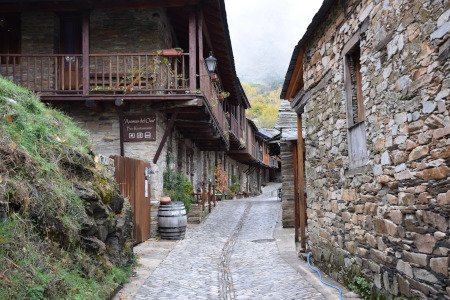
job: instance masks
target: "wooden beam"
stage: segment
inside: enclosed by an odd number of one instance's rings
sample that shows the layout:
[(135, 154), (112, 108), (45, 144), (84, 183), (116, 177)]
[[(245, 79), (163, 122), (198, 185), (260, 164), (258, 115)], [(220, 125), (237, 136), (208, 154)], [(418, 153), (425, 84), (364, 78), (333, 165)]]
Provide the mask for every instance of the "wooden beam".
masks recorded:
[(186, 127), (203, 127), (207, 126), (208, 128), (211, 126), (212, 122), (210, 121), (192, 120), (177, 120), (176, 123), (177, 126)]
[(90, 53), (89, 46), (89, 12), (84, 12), (82, 18), (82, 69), (82, 77), (83, 95), (86, 96), (89, 94), (89, 51)]
[(155, 154), (153, 161), (154, 164), (156, 164), (158, 160), (166, 141), (168, 137), (172, 131), (174, 126), (175, 121), (177, 117), (178, 111), (177, 111), (172, 114), (171, 118), (162, 138), (158, 148)]
[(200, 9), (197, 13), (197, 27), (198, 47), (198, 51), (199, 73), (200, 90), (204, 91), (205, 85), (205, 80), (210, 78), (204, 78), (209, 75), (208, 74), (204, 74), (204, 64), (203, 37), (203, 24), (202, 20), (203, 18), (203, 14), (201, 10)]
[(196, 55), (197, 51), (196, 36), (196, 16), (195, 11), (191, 11), (189, 17), (189, 79), (190, 91), (191, 93), (195, 93), (197, 89), (196, 62), (197, 58)]
[(295, 142), (294, 141), (292, 151), (293, 158), (293, 162), (294, 184), (294, 216), (295, 242), (299, 242), (299, 234), (300, 216), (299, 205), (299, 201), (298, 172), (298, 158), (297, 143)]
[(212, 44), (208, 29), (208, 27), (206, 25), (205, 19), (203, 14), (202, 13), (202, 17), (201, 21), (203, 25), (203, 32), (206, 39), (206, 43), (207, 43), (210, 50), (214, 52), (213, 44)]
[(289, 83), (288, 88), (286, 95), (286, 99), (291, 99), (296, 96), (297, 92), (300, 90), (303, 85), (303, 65), (304, 49), (300, 49), (296, 62), (294, 70), (292, 74), (291, 79)]
[(122, 127), (123, 121), (123, 113), (121, 110), (119, 113), (119, 123), (120, 141), (120, 156), (124, 157), (125, 156), (124, 143), (124, 138), (123, 125)]
[(297, 127), (298, 133), (297, 150), (298, 156), (297, 154), (298, 166), (298, 184), (300, 219), (300, 232), (301, 251), (306, 252), (306, 232), (307, 217), (306, 210), (305, 185), (304, 160), (305, 162), (304, 155), (304, 144), (302, 130), (302, 120), (301, 115), (297, 115)]
[(201, 108), (204, 104), (203, 105), (203, 100), (199, 99), (191, 99), (193, 100), (181, 101), (162, 102), (152, 105), (152, 109), (159, 110), (170, 110), (182, 108), (194, 107)]

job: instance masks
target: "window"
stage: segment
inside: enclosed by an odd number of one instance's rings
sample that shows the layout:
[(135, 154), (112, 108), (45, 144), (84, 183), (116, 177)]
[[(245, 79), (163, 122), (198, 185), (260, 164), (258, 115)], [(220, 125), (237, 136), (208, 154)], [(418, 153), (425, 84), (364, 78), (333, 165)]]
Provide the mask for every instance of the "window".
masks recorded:
[[(20, 14), (16, 13), (12, 13), (8, 14), (0, 14), (0, 54), (20, 54), (21, 42), (20, 18)], [(3, 64), (7, 64), (6, 57), (2, 57), (1, 62)], [(13, 58), (9, 57), (8, 63), (13, 63)]]
[(364, 121), (365, 117), (362, 90), (362, 78), (361, 73), (360, 50), (359, 42), (354, 36), (344, 48), (344, 77), (346, 94), (348, 134), (348, 144), (349, 168), (352, 169), (363, 166), (367, 163), (367, 147), (365, 127)]
[(360, 52), (359, 43), (356, 46), (352, 48), (350, 52), (346, 55), (346, 59), (349, 76), (350, 84), (349, 83), (350, 91), (350, 98), (351, 104), (349, 126), (352, 126), (356, 124), (364, 121), (364, 110), (362, 96), (361, 70), (360, 57)]

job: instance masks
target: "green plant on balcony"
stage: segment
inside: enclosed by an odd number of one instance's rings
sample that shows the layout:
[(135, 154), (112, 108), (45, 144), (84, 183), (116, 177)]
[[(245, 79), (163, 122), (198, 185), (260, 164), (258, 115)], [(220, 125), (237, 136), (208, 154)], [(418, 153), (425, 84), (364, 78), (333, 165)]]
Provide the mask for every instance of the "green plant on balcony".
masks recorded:
[(231, 95), (230, 94), (230, 93), (225, 91), (221, 91), (218, 95), (218, 100), (222, 101)]

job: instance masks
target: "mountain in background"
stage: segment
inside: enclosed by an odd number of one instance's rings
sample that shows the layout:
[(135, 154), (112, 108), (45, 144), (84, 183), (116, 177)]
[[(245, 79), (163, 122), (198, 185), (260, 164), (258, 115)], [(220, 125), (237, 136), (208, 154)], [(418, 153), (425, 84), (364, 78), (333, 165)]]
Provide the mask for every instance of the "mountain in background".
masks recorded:
[(280, 96), (282, 85), (282, 81), (270, 81), (272, 82), (260, 83), (242, 82), (242, 85), (251, 105), (251, 108), (247, 110), (247, 117), (253, 120), (258, 127), (267, 128), (273, 128), (277, 122), (278, 118), (278, 111), (280, 104)]

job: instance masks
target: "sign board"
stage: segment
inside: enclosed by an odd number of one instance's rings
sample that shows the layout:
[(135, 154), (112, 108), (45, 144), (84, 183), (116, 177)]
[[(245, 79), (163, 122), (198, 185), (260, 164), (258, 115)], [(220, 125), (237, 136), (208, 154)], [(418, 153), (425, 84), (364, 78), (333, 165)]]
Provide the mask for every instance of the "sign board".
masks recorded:
[(120, 121), (122, 129), (123, 137), (123, 142), (133, 142), (152, 141), (156, 141), (156, 114), (145, 114), (147, 115), (142, 115), (122, 116)]

